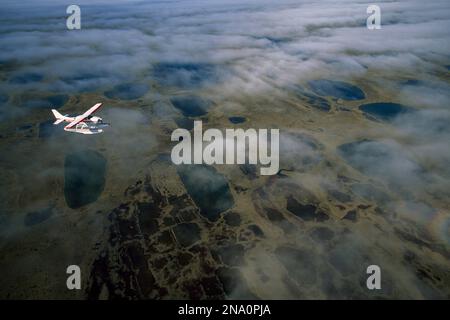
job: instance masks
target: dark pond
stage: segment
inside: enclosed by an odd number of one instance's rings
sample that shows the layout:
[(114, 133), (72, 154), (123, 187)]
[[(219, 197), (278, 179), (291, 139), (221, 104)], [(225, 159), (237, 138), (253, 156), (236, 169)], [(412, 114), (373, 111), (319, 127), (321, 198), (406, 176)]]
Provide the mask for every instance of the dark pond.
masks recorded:
[(287, 38), (283, 38), (269, 37), (263, 37), (268, 40), (274, 44), (278, 45), (279, 44), (286, 43), (284, 42), (288, 42), (292, 39)]
[(215, 252), (221, 259), (224, 264), (231, 266), (239, 266), (243, 265), (244, 261), (244, 247), (240, 244), (232, 244), (226, 246), (220, 247), (216, 250), (215, 251)]
[(303, 204), (299, 202), (290, 195), (287, 199), (287, 204), (286, 209), (295, 215), (303, 220), (308, 221), (314, 221), (321, 222), (325, 221), (329, 219), (328, 215), (319, 209), (316, 205), (310, 204)]
[(46, 220), (52, 216), (53, 212), (53, 207), (43, 209), (27, 213), (24, 220), (24, 224), (27, 226), (32, 226), (40, 223)]
[(48, 138), (53, 136), (62, 134), (64, 132), (63, 129), (63, 124), (54, 125), (54, 120), (47, 120), (47, 121), (40, 123), (39, 124), (39, 138)]
[(414, 111), (409, 107), (400, 104), (394, 103), (380, 102), (382, 103), (374, 103), (364, 104), (358, 107), (360, 110), (371, 116), (373, 116), (381, 120), (388, 121), (392, 120), (399, 115)]
[(62, 94), (60, 95), (54, 95), (47, 97), (47, 101), (54, 107), (52, 108), (59, 108), (61, 107), (68, 101), (69, 97), (70, 96)]
[(329, 253), (329, 261), (341, 274), (349, 276), (349, 275), (354, 274), (357, 269), (357, 266), (363, 264), (362, 257), (360, 253), (356, 250), (352, 248), (353, 249), (348, 249), (342, 246), (339, 246)]
[(0, 104), (4, 104), (5, 103), (9, 100), (9, 96), (6, 94), (2, 94), (4, 93), (0, 94)]
[(20, 131), (26, 131), (32, 128), (33, 128), (33, 124), (27, 124), (17, 127), (17, 130)]
[(314, 138), (302, 133), (294, 132), (281, 132), (280, 137), (280, 154), (284, 154), (280, 161), (280, 168), (287, 170), (304, 170), (320, 163), (323, 159), (321, 152), (323, 146)]
[(310, 94), (305, 94), (305, 97), (308, 104), (313, 107), (319, 110), (326, 112), (330, 111), (331, 107), (329, 103), (326, 99)]
[(10, 80), (11, 83), (18, 84), (25, 84), (33, 82), (38, 82), (42, 80), (44, 76), (38, 73), (22, 73), (24, 74), (19, 74), (15, 76), (13, 76)]
[(413, 86), (426, 85), (426, 82), (421, 80), (415, 79), (409, 79), (404, 81), (403, 80), (402, 85), (409, 86)]
[(375, 201), (379, 203), (383, 203), (389, 200), (389, 196), (385, 193), (379, 189), (369, 184), (360, 183), (356, 183), (351, 185), (351, 191), (355, 194), (363, 198), (370, 200)]
[(249, 224), (248, 229), (252, 232), (253, 232), (254, 235), (258, 237), (264, 237), (264, 233), (258, 225), (254, 224), (250, 225)]
[(0, 59), (0, 71), (10, 71), (14, 70), (18, 67), (18, 63), (16, 60), (12, 59)]
[(106, 166), (107, 160), (99, 153), (92, 150), (84, 150), (68, 154), (65, 159), (65, 172), (64, 191), (66, 202), (70, 208), (77, 208), (96, 201), (103, 191), (105, 183)]
[(361, 89), (354, 85), (345, 82), (339, 81), (335, 81), (322, 79), (320, 80), (313, 80), (308, 82), (309, 86), (313, 92), (321, 96), (330, 96), (338, 99), (349, 100), (360, 100), (365, 98), (365, 93)]
[(229, 186), (226, 180), (214, 167), (205, 165), (179, 165), (177, 169), (183, 183), (192, 199), (200, 209), (200, 213), (205, 217), (211, 221), (215, 221), (220, 217), (220, 213), (230, 209), (234, 204), (234, 200), (230, 192)]
[(253, 300), (260, 299), (256, 296), (251, 292), (245, 279), (242, 274), (239, 270), (239, 268), (230, 267), (219, 267), (216, 272), (217, 276), (222, 284), (223, 289), (228, 297), (235, 299), (242, 299)]
[(173, 228), (174, 234), (179, 244), (183, 247), (187, 247), (193, 244), (199, 240), (200, 240), (200, 229), (198, 225), (194, 223), (182, 223), (177, 225)]
[(392, 152), (390, 148), (382, 143), (376, 141), (368, 140), (364, 139), (359, 141), (352, 142), (340, 145), (337, 150), (339, 155), (346, 159), (351, 165), (361, 171), (367, 171), (365, 166), (374, 165), (379, 165), (385, 162), (385, 159), (389, 158)]
[(239, 226), (241, 223), (241, 218), (239, 214), (232, 211), (229, 211), (224, 217), (225, 223), (230, 226)]
[(201, 98), (194, 96), (183, 96), (179, 97), (174, 97), (170, 99), (171, 103), (178, 109), (182, 112), (184, 116), (188, 117), (192, 117), (201, 116), (206, 114), (209, 106), (210, 106), (210, 102)]
[(330, 196), (334, 198), (343, 203), (347, 203), (351, 201), (352, 200), (351, 196), (346, 193), (340, 191), (336, 189), (330, 188), (325, 187), (325, 188)]
[(27, 124), (16, 127), (16, 131), (19, 132), (25, 136), (23, 137), (35, 137), (34, 129), (34, 125), (32, 124)]
[(238, 124), (242, 123), (246, 121), (246, 118), (245, 117), (237, 116), (231, 116), (233, 117), (229, 117), (229, 121), (234, 124)]
[(310, 235), (314, 240), (319, 241), (327, 241), (331, 240), (334, 236), (334, 232), (330, 229), (325, 227), (316, 227), (318, 228), (314, 228), (310, 233)]
[(239, 166), (239, 167), (242, 172), (243, 173), (250, 179), (252, 180), (258, 178), (258, 169), (256, 165), (250, 164), (243, 164)]
[(69, 100), (69, 96), (64, 94), (60, 94), (56, 95), (52, 95), (44, 98), (35, 98), (26, 100), (23, 104), (24, 107), (29, 108), (55, 109), (59, 109), (61, 107)]
[(304, 249), (288, 247), (289, 246), (283, 246), (276, 248), (274, 253), (277, 258), (285, 268), (286, 270), (290, 270), (290, 277), (299, 283), (306, 284), (310, 285), (316, 282), (317, 276), (316, 270), (314, 262), (315, 261), (314, 256), (311, 252), (307, 251)]
[(142, 232), (148, 235), (151, 235), (155, 233), (159, 230), (159, 226), (157, 218), (159, 217), (159, 209), (154, 203), (148, 202), (150, 203), (142, 202), (137, 205), (139, 221), (140, 228)]
[(111, 99), (132, 100), (137, 99), (141, 97), (148, 92), (149, 88), (146, 84), (130, 83), (123, 83), (125, 84), (120, 84), (116, 86), (112, 89), (104, 92), (105, 96)]
[(192, 88), (202, 86), (209, 83), (217, 81), (217, 75), (216, 68), (213, 64), (190, 63), (161, 63), (155, 65), (153, 68), (153, 74), (158, 82), (165, 86), (174, 86), (182, 88)]
[(285, 218), (283, 214), (279, 211), (275, 209), (266, 207), (264, 209), (269, 220), (275, 225), (283, 229), (286, 233), (290, 233), (294, 231), (295, 229), (294, 225)]
[[(397, 188), (397, 191), (408, 190), (416, 187), (424, 183), (428, 179), (423, 168), (411, 158), (405, 150), (393, 142), (384, 142), (368, 140), (361, 140), (340, 145), (337, 149), (338, 154), (346, 160), (351, 166), (367, 175), (380, 177), (391, 185)], [(383, 199), (382, 194), (375, 193), (371, 196)], [(360, 186), (359, 190), (363, 195), (366, 191)]]
[(294, 91), (298, 98), (304, 101), (310, 106), (315, 108), (321, 111), (328, 112), (331, 108), (331, 107), (328, 101), (324, 98), (318, 96), (310, 92), (309, 92), (304, 88), (300, 86), (295, 86)]
[(357, 215), (357, 211), (355, 210), (350, 210), (352, 211), (348, 211), (344, 217), (343, 218), (343, 219), (348, 220), (354, 222), (356, 222), (358, 219)]
[(175, 119), (175, 122), (179, 128), (181, 128), (189, 130), (193, 129), (194, 125), (194, 121), (191, 119), (184, 117), (183, 118), (179, 118)]
[(83, 73), (75, 75), (63, 77), (60, 79), (68, 85), (75, 87), (76, 91), (81, 92), (91, 91), (95, 91), (100, 85), (102, 80), (102, 77), (98, 75), (89, 73)]

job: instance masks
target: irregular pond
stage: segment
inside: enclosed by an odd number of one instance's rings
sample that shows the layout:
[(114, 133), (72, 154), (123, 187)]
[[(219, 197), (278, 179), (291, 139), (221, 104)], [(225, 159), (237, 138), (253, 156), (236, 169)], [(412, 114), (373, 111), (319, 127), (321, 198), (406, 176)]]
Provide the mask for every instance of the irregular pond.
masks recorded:
[(280, 135), (280, 152), (283, 156), (280, 160), (280, 168), (287, 170), (296, 170), (303, 171), (321, 162), (323, 158), (321, 151), (323, 147), (316, 139), (305, 134), (297, 132), (282, 132)]
[(215, 221), (219, 218), (221, 213), (231, 208), (234, 204), (234, 200), (231, 194), (229, 186), (226, 180), (214, 167), (205, 165), (178, 165), (177, 170), (179, 175), (190, 196), (199, 208), (202, 215), (211, 221)]
[(146, 84), (130, 83), (123, 83), (125, 84), (120, 84), (116, 86), (112, 89), (104, 92), (104, 95), (108, 98), (113, 99), (128, 100), (132, 100), (140, 98), (148, 92), (149, 88)]
[(391, 121), (399, 115), (414, 111), (414, 109), (397, 103), (379, 102), (381, 103), (374, 103), (364, 104), (358, 107), (360, 110), (369, 115), (384, 121)]
[(9, 100), (9, 96), (6, 94), (1, 93), (0, 96), (0, 104), (4, 104), (5, 103)]
[(189, 117), (195, 117), (205, 115), (210, 105), (210, 102), (196, 96), (182, 96), (178, 97), (174, 97), (170, 99), (170, 100), (174, 107), (178, 109), (182, 112), (184, 116)]
[(83, 73), (59, 78), (68, 85), (73, 87), (79, 92), (94, 91), (98, 89), (102, 82), (106, 82), (104, 77), (91, 73)]
[(379, 189), (375, 187), (370, 184), (360, 183), (356, 183), (351, 185), (351, 191), (355, 194), (361, 197), (369, 200), (378, 202), (379, 204), (384, 203), (389, 200), (389, 196), (385, 193)]
[(241, 218), (239, 214), (232, 211), (230, 212), (228, 212), (224, 217), (225, 223), (230, 226), (239, 226), (241, 223)]
[(240, 244), (232, 244), (227, 246), (219, 247), (219, 248), (215, 250), (215, 252), (221, 259), (223, 263), (229, 266), (240, 266), (244, 264), (244, 257), (245, 251), (244, 247)]
[(182, 128), (188, 130), (192, 130), (194, 126), (194, 121), (191, 119), (184, 117), (180, 118), (175, 119), (175, 122), (179, 128)]
[(13, 76), (10, 80), (11, 83), (18, 84), (25, 84), (33, 82), (37, 82), (41, 81), (44, 77), (41, 74), (33, 72), (29, 72), (31, 73), (24, 73)]
[(297, 97), (304, 101), (309, 105), (321, 111), (327, 112), (330, 111), (331, 107), (330, 103), (324, 98), (318, 96), (308, 91), (302, 87), (296, 85), (295, 89), (295, 93)]
[(157, 81), (163, 85), (168, 86), (174, 86), (182, 88), (192, 88), (201, 86), (216, 81), (217, 77), (216, 67), (212, 64), (192, 63), (158, 63), (153, 68), (153, 74)]
[(67, 155), (65, 159), (65, 170), (64, 174), (65, 178), (64, 185), (64, 191), (66, 202), (70, 208), (77, 208), (96, 201), (103, 191), (105, 183), (106, 165), (107, 161), (99, 152), (91, 150), (82, 150)]
[(43, 209), (27, 213), (24, 220), (24, 224), (27, 226), (32, 226), (40, 223), (46, 220), (52, 216), (53, 212), (53, 207)]
[(299, 283), (303, 284), (310, 285), (315, 283), (317, 278), (317, 269), (315, 263), (314, 254), (306, 250), (307, 249), (294, 248), (286, 246), (281, 246), (276, 248), (274, 252), (277, 258), (285, 268), (285, 269), (290, 271), (290, 277)]
[(44, 98), (37, 98), (27, 99), (23, 104), (23, 106), (27, 108), (46, 109), (58, 109), (62, 107), (69, 99), (69, 96), (64, 94), (60, 94), (56, 95), (52, 95)]
[(339, 81), (335, 81), (322, 79), (320, 80), (313, 80), (308, 82), (309, 86), (313, 92), (321, 96), (330, 96), (338, 99), (349, 100), (360, 100), (365, 98), (365, 93), (358, 87), (354, 85), (345, 82)]
[(303, 220), (308, 221), (312, 221), (323, 222), (329, 219), (328, 215), (315, 205), (313, 204), (303, 204), (299, 202), (291, 196), (288, 196), (287, 200), (287, 204), (286, 208), (287, 210)]
[(227, 297), (235, 299), (239, 299), (256, 300), (260, 298), (252, 293), (248, 286), (247, 282), (238, 268), (230, 267), (219, 267), (216, 272), (218, 278), (222, 285), (224, 291)]
[(47, 121), (39, 123), (39, 138), (49, 138), (53, 136), (62, 134), (64, 132), (63, 128), (64, 124), (53, 125), (54, 121), (55, 120), (47, 120)]
[(173, 229), (174, 234), (179, 244), (183, 247), (187, 247), (193, 244), (199, 240), (200, 240), (200, 235), (201, 231), (199, 227), (196, 223), (181, 223), (177, 225), (176, 225)]
[(245, 117), (237, 116), (233, 116), (228, 118), (231, 123), (236, 124), (244, 123), (246, 120), (246, 118)]
[[(394, 142), (384, 142), (369, 140), (361, 140), (340, 145), (337, 149), (338, 154), (342, 157), (354, 168), (369, 176), (379, 177), (391, 185), (398, 189), (409, 190), (417, 189), (426, 184), (428, 178), (423, 168), (411, 158), (403, 147)], [(380, 194), (376, 196), (383, 198)]]

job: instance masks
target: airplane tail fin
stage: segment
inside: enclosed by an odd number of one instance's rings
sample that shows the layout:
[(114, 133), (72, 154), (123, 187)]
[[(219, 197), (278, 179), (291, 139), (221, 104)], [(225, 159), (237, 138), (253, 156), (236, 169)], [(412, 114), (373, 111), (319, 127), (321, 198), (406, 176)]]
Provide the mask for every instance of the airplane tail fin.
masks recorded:
[(57, 119), (53, 124), (57, 125), (58, 124), (64, 121), (64, 116), (57, 111), (58, 110), (53, 109), (51, 110), (56, 119)]

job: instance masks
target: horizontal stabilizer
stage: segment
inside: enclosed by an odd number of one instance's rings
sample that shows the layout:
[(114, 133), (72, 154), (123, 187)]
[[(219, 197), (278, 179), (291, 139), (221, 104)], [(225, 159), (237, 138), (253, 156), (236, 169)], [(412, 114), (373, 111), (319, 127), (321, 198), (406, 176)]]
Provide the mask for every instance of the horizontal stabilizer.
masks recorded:
[(64, 119), (59, 119), (57, 120), (52, 124), (56, 125), (64, 121)]

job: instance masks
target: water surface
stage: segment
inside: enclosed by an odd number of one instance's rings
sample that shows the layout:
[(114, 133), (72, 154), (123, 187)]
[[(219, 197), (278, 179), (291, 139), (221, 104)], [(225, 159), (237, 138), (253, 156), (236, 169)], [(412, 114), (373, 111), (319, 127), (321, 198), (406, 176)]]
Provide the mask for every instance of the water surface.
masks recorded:
[(64, 124), (53, 125), (54, 121), (54, 120), (51, 119), (44, 122), (39, 123), (39, 135), (38, 133), (39, 138), (50, 138), (50, 137), (62, 134), (64, 132), (63, 128)]
[(38, 210), (27, 213), (24, 220), (24, 224), (27, 226), (32, 226), (40, 223), (46, 220), (51, 217), (53, 213), (53, 208), (51, 207), (50, 207)]
[(209, 111), (207, 111), (210, 105), (210, 102), (206, 100), (196, 96), (178, 96), (170, 99), (170, 100), (174, 107), (178, 109), (182, 112), (184, 116), (189, 117), (195, 117), (204, 115)]
[(222, 174), (216, 171), (215, 167), (204, 165), (178, 165), (177, 170), (188, 193), (199, 208), (202, 215), (211, 221), (215, 221), (219, 218), (221, 213), (231, 208), (234, 204), (234, 200), (231, 194), (229, 186), (227, 181)]
[(77, 151), (66, 156), (64, 167), (65, 169), (64, 175), (65, 179), (64, 184), (64, 192), (67, 205), (71, 208), (78, 208), (96, 201), (103, 191), (105, 183), (106, 165), (107, 161), (99, 152), (91, 150), (83, 150), (81, 151)]
[(241, 116), (231, 116), (233, 117), (229, 117), (229, 121), (234, 124), (238, 124), (243, 123), (246, 121), (246, 118)]
[(201, 231), (199, 227), (196, 223), (181, 223), (177, 225), (176, 225), (173, 229), (174, 234), (179, 244), (183, 247), (187, 247), (193, 244), (199, 240), (200, 240), (200, 235)]
[(128, 83), (123, 83), (125, 84), (120, 84), (116, 86), (111, 90), (105, 91), (104, 95), (110, 99), (131, 100), (138, 99), (144, 95), (148, 92), (149, 88), (146, 84)]
[(327, 112), (331, 110), (331, 106), (327, 99), (318, 96), (310, 92), (306, 89), (302, 87), (298, 86), (296, 86), (294, 90), (295, 93), (297, 97), (304, 101), (310, 106), (315, 108), (321, 111)]
[(13, 76), (10, 80), (10, 83), (17, 84), (26, 84), (34, 82), (38, 82), (42, 80), (44, 78), (41, 74), (33, 72), (28, 72), (30, 73), (24, 73)]
[(65, 105), (69, 99), (69, 96), (65, 94), (58, 94), (54, 95), (51, 95), (47, 97), (41, 98), (34, 98), (26, 99), (23, 104), (24, 107), (34, 109), (58, 109)]
[(153, 68), (153, 75), (159, 83), (165, 86), (171, 86), (189, 89), (199, 87), (217, 81), (217, 75), (216, 68), (213, 64), (191, 63), (158, 63)]
[(375, 103), (364, 104), (358, 107), (360, 110), (369, 115), (381, 120), (387, 121), (391, 121), (398, 116), (413, 111), (413, 109), (409, 107), (397, 103), (383, 102)]
[(314, 93), (321, 96), (329, 96), (333, 97), (337, 99), (350, 100), (360, 100), (365, 98), (365, 93), (358, 87), (354, 85), (345, 82), (339, 81), (335, 81), (323, 79), (319, 80), (313, 80), (308, 82), (309, 86)]

